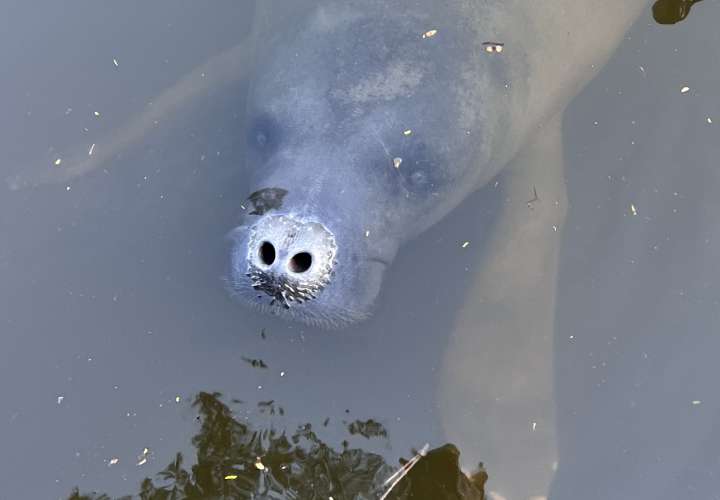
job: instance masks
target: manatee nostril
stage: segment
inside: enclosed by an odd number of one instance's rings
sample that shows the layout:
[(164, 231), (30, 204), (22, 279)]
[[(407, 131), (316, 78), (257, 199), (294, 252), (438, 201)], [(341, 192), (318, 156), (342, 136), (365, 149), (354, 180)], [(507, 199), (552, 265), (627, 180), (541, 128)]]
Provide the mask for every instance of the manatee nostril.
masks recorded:
[(306, 271), (311, 267), (312, 261), (312, 257), (310, 253), (306, 252), (299, 252), (292, 257), (289, 262), (289, 268), (292, 272), (297, 273), (302, 273)]
[(274, 261), (276, 257), (276, 252), (274, 246), (270, 242), (264, 241), (260, 246), (258, 253), (260, 259), (265, 265), (270, 266)]

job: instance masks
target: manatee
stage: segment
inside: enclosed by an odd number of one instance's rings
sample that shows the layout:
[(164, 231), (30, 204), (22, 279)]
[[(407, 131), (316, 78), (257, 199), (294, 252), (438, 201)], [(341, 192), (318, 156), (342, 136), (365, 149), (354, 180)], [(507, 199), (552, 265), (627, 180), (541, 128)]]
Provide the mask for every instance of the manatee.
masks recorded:
[[(524, 2), (459, 2), (447, 5), (429, 1), (415, 2), (307, 2), (298, 9), (293, 25), (263, 30), (248, 103), (248, 160), (253, 194), (242, 224), (231, 233), (233, 244), (228, 288), (235, 297), (256, 307), (292, 319), (336, 328), (368, 317), (380, 289), (383, 275), (403, 244), (445, 216), (470, 193), (490, 181), (530, 143), (558, 135), (560, 111), (605, 60), (643, 3), (638, 1), (611, 10), (606, 3), (557, 1), (537, 7)], [(541, 172), (535, 186), (551, 184), (561, 176), (546, 160), (556, 162), (555, 151), (548, 151), (544, 159), (535, 156), (528, 167)], [(558, 192), (554, 226), (560, 227), (564, 205)], [(527, 178), (515, 181), (525, 198), (533, 187)], [(277, 6), (264, 2), (269, 17)], [(282, 191), (282, 201), (273, 195)]]

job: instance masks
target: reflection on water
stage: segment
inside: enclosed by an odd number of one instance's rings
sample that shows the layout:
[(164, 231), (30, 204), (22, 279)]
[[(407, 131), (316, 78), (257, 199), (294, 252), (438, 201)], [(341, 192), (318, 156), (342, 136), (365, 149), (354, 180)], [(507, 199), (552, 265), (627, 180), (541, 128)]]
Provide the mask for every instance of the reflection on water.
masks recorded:
[[(201, 425), (192, 442), (197, 451), (195, 465), (185, 466), (182, 453), (178, 453), (165, 469), (158, 472), (155, 479), (147, 478), (142, 481), (137, 496), (144, 500), (170, 500), (212, 498), (261, 499), (325, 499), (350, 500), (364, 498), (377, 498), (397, 500), (414, 499), (484, 500), (483, 488), (488, 476), (482, 465), (469, 479), (459, 468), (459, 451), (451, 443), (432, 450), (421, 450), (408, 460), (401, 460), (400, 467), (390, 467), (380, 455), (351, 447), (347, 441), (343, 441), (341, 450), (336, 450), (321, 441), (308, 422), (290, 434), (271, 427), (259, 427), (247, 422), (240, 422), (230, 408), (219, 399), (220, 394), (200, 392), (192, 405), (197, 408)], [(378, 422), (355, 420), (346, 424), (349, 434), (359, 434), (366, 438), (387, 437), (387, 432)], [(82, 494), (76, 489), (67, 500), (107, 500), (109, 496), (97, 493)], [(261, 412), (272, 415), (283, 410), (270, 400), (259, 405)]]

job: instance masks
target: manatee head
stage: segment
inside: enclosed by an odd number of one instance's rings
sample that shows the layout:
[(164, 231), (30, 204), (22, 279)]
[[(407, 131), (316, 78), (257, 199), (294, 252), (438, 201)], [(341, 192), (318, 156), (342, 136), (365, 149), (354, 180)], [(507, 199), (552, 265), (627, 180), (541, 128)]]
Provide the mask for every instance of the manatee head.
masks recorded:
[[(268, 40), (269, 52), (260, 54), (248, 103), (248, 170), (253, 179), (242, 224), (232, 232), (231, 268), (228, 281), (230, 292), (242, 301), (289, 318), (330, 327), (342, 326), (367, 317), (380, 289), (383, 275), (402, 243), (442, 217), (476, 187), (479, 178), (492, 176), (492, 146), (485, 131), (500, 105), (481, 105), (489, 99), (479, 89), (503, 89), (501, 73), (491, 67), (478, 71), (489, 60), (473, 57), (476, 33), (461, 21), (433, 26), (409, 14), (369, 13), (342, 7), (319, 9), (296, 29)], [(437, 35), (423, 35), (428, 27), (438, 27)]]

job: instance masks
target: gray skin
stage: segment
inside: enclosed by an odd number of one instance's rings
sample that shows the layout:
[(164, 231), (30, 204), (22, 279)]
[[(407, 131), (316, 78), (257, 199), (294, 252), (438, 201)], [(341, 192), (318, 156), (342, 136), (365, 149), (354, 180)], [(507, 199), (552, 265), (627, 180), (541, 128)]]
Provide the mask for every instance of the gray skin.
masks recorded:
[[(507, 57), (487, 52), (482, 42), (493, 39), (493, 31), (462, 14), (459, 6), (442, 6), (442, 11), (423, 2), (402, 8), (382, 2), (344, 2), (341, 7), (330, 4), (314, 8), (295, 27), (264, 43), (268, 50), (257, 66), (248, 109), (249, 171), (256, 173), (243, 224), (230, 234), (234, 242), (229, 287), (234, 296), (266, 311), (313, 324), (336, 327), (366, 318), (378, 293), (384, 271), (396, 255), (401, 244), (443, 217), (471, 191), (493, 178), (506, 161), (510, 147), (506, 136), (495, 131), (507, 130), (510, 84)], [(490, 25), (498, 12), (490, 12), (483, 24)], [(434, 36), (423, 34), (436, 29)]]

